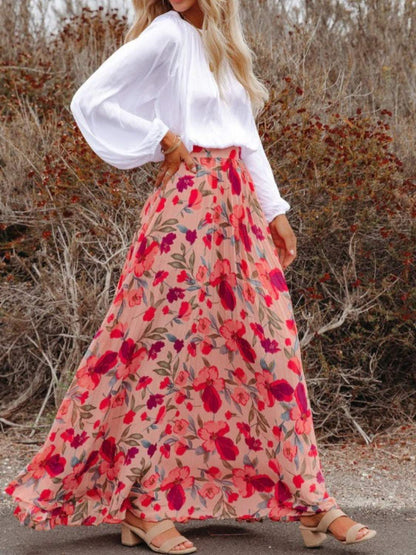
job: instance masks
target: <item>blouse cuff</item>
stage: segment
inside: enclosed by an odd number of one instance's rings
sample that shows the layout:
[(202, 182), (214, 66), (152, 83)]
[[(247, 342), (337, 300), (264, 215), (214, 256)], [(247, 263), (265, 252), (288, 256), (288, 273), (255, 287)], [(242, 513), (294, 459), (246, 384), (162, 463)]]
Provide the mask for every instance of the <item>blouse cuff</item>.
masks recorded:
[(151, 150), (151, 162), (157, 162), (162, 161), (164, 157), (162, 150), (162, 146), (160, 142), (169, 130), (170, 129), (162, 120), (158, 118), (154, 118), (148, 134), (145, 140), (145, 143), (153, 146), (150, 146)]

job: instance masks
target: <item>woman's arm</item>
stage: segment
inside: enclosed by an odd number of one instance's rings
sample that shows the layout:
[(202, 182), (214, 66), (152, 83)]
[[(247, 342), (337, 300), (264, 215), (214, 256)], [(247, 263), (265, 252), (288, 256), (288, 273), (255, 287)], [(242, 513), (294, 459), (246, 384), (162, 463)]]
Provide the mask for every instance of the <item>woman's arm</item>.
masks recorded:
[(290, 208), (290, 204), (280, 196), (279, 190), (274, 178), (271, 167), (259, 137), (259, 148), (254, 152), (246, 153), (244, 147), (242, 150), (242, 158), (252, 178), (258, 199), (268, 224), (278, 215), (286, 213)]
[(169, 21), (161, 19), (153, 22), (135, 39), (120, 47), (82, 84), (73, 97), (70, 106), (73, 115), (85, 139), (97, 155), (109, 164), (121, 169), (130, 169), (151, 161), (162, 161), (163, 157), (160, 143), (169, 131), (169, 126), (155, 115), (155, 101), (168, 80), (179, 39), (176, 27), (171, 25)]

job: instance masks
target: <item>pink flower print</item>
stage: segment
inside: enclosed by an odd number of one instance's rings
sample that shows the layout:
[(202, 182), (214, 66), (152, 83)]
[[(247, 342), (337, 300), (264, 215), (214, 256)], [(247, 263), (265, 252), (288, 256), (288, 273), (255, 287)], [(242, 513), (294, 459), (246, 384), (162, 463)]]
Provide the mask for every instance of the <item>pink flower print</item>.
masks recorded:
[(242, 290), (243, 296), (246, 302), (252, 304), (254, 304), (256, 300), (256, 292), (255, 290), (248, 281), (244, 281), (243, 284)]
[(67, 492), (77, 489), (81, 482), (83, 477), (84, 473), (83, 474), (84, 463), (79, 463), (73, 467), (73, 472), (67, 475), (63, 479), (63, 487)]
[(183, 436), (186, 432), (189, 426), (189, 422), (187, 420), (183, 419), (178, 419), (174, 421), (173, 432), (179, 436)]
[(250, 398), (249, 394), (247, 393), (247, 389), (240, 386), (235, 388), (231, 396), (234, 401), (239, 405), (245, 406), (249, 400)]
[(217, 291), (221, 301), (222, 306), (226, 309), (233, 310), (236, 305), (236, 298), (234, 290), (236, 283), (236, 276), (235, 272), (232, 272), (229, 260), (228, 259), (218, 260), (215, 263), (210, 279), (210, 285), (217, 287)]
[(40, 479), (47, 472), (51, 477), (55, 477), (63, 472), (66, 464), (66, 459), (58, 454), (52, 455), (55, 450), (55, 445), (49, 445), (49, 449), (42, 450), (36, 455), (28, 466), (28, 469), (35, 479)]
[(289, 360), (287, 364), (289, 369), (299, 376), (301, 375), (301, 363), (298, 357), (295, 356), (290, 359)]
[[(117, 370), (116, 374), (118, 379), (123, 379), (127, 378), (130, 374), (134, 374), (140, 366), (141, 361), (147, 356), (147, 351), (145, 347), (138, 347), (133, 339), (129, 338), (123, 342), (118, 353), (121, 363), (122, 363)], [(133, 362), (137, 359), (138, 359), (134, 365)]]
[(256, 358), (256, 353), (249, 343), (243, 336), (245, 334), (246, 330), (243, 322), (230, 319), (224, 322), (219, 331), (226, 340), (225, 346), (231, 351), (238, 350), (243, 358), (252, 364)]
[(208, 271), (207, 267), (203, 265), (200, 265), (196, 274), (195, 278), (198, 283), (201, 284), (205, 283)]
[(205, 317), (198, 319), (197, 326), (197, 331), (202, 334), (205, 335), (208, 333), (211, 328), (211, 322), (209, 318)]
[(203, 485), (199, 490), (199, 494), (204, 498), (213, 499), (220, 492), (220, 488), (213, 482), (207, 482), (203, 484)]
[(285, 458), (292, 462), (297, 452), (297, 446), (291, 444), (289, 439), (288, 440), (284, 442), (282, 451)]
[(174, 381), (175, 385), (179, 387), (184, 387), (188, 381), (189, 376), (189, 372), (185, 370), (179, 370), (176, 375)]
[(264, 474), (256, 474), (256, 470), (250, 465), (244, 465), (244, 468), (234, 468), (232, 471), (232, 480), (234, 484), (238, 489), (242, 497), (246, 498), (252, 496), (254, 491), (265, 492), (263, 491), (269, 492), (273, 489), (275, 482), (268, 476)]
[(153, 473), (150, 477), (143, 481), (143, 487), (146, 489), (153, 490), (157, 488), (160, 479), (160, 475), (157, 473)]
[(59, 408), (57, 413), (56, 418), (61, 418), (65, 416), (68, 412), (69, 407), (71, 403), (71, 400), (67, 398), (64, 398)]
[(211, 452), (216, 448), (222, 460), (234, 460), (239, 452), (238, 448), (230, 438), (225, 437), (225, 435), (230, 429), (226, 421), (209, 421), (204, 424), (204, 426), (198, 430), (198, 436), (204, 440), (202, 446), (207, 452)]
[(303, 383), (299, 382), (295, 389), (295, 398), (298, 406), (293, 407), (290, 412), (290, 416), (291, 420), (295, 421), (295, 430), (297, 434), (310, 433), (312, 429), (312, 423), (311, 412), (308, 407), (305, 388)]
[(201, 398), (204, 404), (204, 410), (215, 413), (218, 411), (222, 403), (219, 392), (224, 389), (224, 378), (218, 378), (218, 369), (214, 366), (209, 367), (203, 367), (199, 372), (193, 383), (194, 391), (202, 391)]
[(151, 268), (154, 263), (155, 258), (159, 251), (159, 246), (156, 241), (152, 241), (149, 246), (146, 247), (147, 242), (147, 238), (145, 236), (140, 243), (135, 254), (134, 267), (134, 275), (138, 277), (142, 276), (145, 272)]
[(290, 401), (293, 395), (293, 387), (285, 380), (273, 380), (273, 377), (271, 373), (267, 371), (263, 371), (262, 373), (256, 372), (255, 374), (257, 385), (259, 392), (269, 407), (274, 406), (275, 400), (282, 401)]
[(194, 477), (190, 476), (190, 466), (184, 466), (182, 467), (178, 467), (171, 470), (168, 475), (162, 482), (160, 486), (161, 491), (169, 490), (166, 496), (167, 497), (169, 509), (174, 510), (179, 510), (185, 502), (186, 498), (184, 489), (192, 487), (194, 481)]
[(288, 514), (290, 510), (281, 506), (275, 496), (274, 498), (269, 499), (267, 506), (270, 510), (270, 511), (269, 515), (271, 519), (276, 520), (280, 520), (282, 516)]
[(215, 157), (201, 157), (200, 160), (200, 164), (205, 167), (208, 168), (213, 168), (216, 164), (217, 163)]
[(118, 391), (116, 395), (114, 395), (111, 399), (111, 408), (123, 406), (124, 405), (127, 393), (126, 389), (123, 387)]
[(143, 292), (143, 288), (141, 287), (139, 288), (133, 288), (129, 291), (127, 292), (126, 297), (129, 307), (141, 305), (142, 304)]
[(76, 377), (80, 386), (90, 390), (96, 389), (101, 379), (101, 375), (107, 373), (116, 363), (117, 357), (117, 353), (112, 351), (107, 351), (98, 359), (94, 354), (87, 358), (86, 364), (79, 369), (76, 374)]

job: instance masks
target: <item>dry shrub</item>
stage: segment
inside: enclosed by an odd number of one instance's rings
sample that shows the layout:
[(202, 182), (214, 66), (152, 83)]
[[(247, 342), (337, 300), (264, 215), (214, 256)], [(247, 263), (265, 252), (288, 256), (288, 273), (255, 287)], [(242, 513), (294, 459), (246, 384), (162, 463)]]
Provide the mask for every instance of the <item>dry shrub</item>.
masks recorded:
[[(334, 439), (352, 427), (365, 437), (399, 419), (415, 417), (414, 322), (415, 293), (412, 248), (414, 243), (413, 152), (404, 152), (412, 137), (412, 105), (393, 98), (394, 83), (379, 76), (381, 59), (389, 65), (388, 50), (398, 51), (404, 34), (395, 37), (398, 21), (393, 1), (382, 21), (374, 20), (376, 8), (351, 17), (347, 3), (307, 1), (302, 23), (296, 20), (296, 12), (285, 12), (285, 2), (260, 1), (255, 12), (247, 0), (243, 4), (249, 39), (258, 56), (258, 72), (268, 84), (272, 96), (260, 119), (260, 129), (282, 193), (293, 206), (288, 215), (299, 239), (299, 257), (287, 272), (299, 328), (316, 425), (321, 434)], [(143, 202), (152, 188), (154, 168), (146, 166), (137, 171), (119, 172), (96, 157), (82, 138), (69, 111), (70, 98), (81, 82), (123, 41), (127, 19), (115, 10), (82, 10), (64, 21), (56, 35), (31, 31), (30, 12), (7, 0), (0, 16), (10, 35), (1, 37), (3, 71), (0, 86), (2, 144), (0, 148), (2, 224), (0, 230), (2, 257), (0, 270), (4, 279), (0, 288), (2, 417), (17, 419), (20, 410), (38, 399), (37, 422), (45, 409), (54, 410), (107, 309)], [(413, 85), (403, 59), (411, 55), (401, 47), (400, 80), (409, 88)], [(377, 49), (363, 43), (362, 24), (370, 22)], [(416, 10), (402, 17), (416, 17)]]

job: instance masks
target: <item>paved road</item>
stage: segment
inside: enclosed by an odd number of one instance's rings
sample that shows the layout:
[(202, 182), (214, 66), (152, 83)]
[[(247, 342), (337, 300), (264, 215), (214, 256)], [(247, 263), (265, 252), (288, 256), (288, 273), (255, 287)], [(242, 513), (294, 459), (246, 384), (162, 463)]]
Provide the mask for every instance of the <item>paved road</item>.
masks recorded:
[[(193, 521), (177, 525), (178, 530), (186, 534), (199, 549), (195, 552), (201, 555), (246, 555), (313, 553), (327, 553), (331, 555), (344, 555), (362, 553), (369, 555), (416, 555), (416, 511), (350, 510), (342, 509), (355, 519), (377, 529), (377, 535), (373, 540), (352, 546), (343, 546), (333, 538), (328, 538), (323, 547), (316, 550), (305, 549), (296, 523), (273, 522), (267, 519), (262, 522), (241, 523), (231, 520)], [(0, 514), (0, 555), (86, 555), (91, 554), (110, 555), (119, 554), (137, 555), (154, 553), (145, 544), (132, 548), (126, 548), (119, 544), (119, 527), (115, 525), (103, 525), (96, 527), (58, 527), (51, 531), (41, 532), (23, 527), (9, 512)]]

